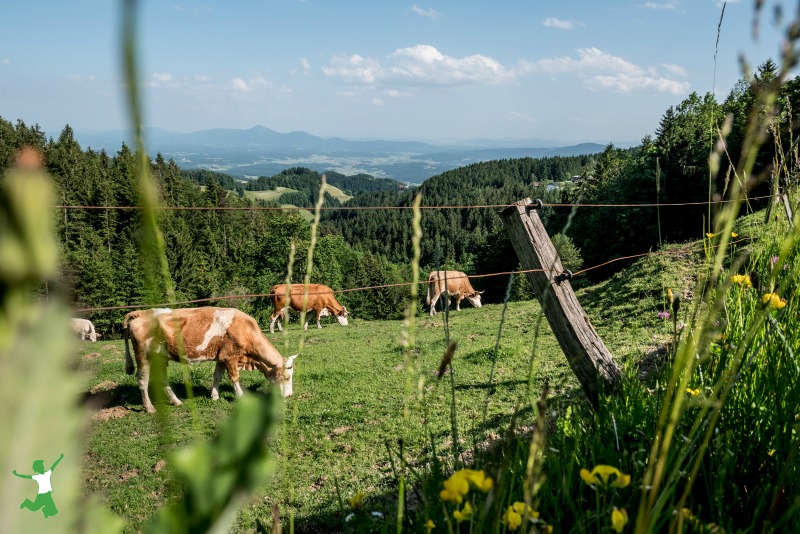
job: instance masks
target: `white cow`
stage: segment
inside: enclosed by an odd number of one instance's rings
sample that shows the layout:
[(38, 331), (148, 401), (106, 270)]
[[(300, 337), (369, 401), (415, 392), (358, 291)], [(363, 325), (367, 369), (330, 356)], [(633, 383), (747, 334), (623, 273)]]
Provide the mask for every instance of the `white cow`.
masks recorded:
[(80, 335), (82, 340), (88, 339), (93, 342), (96, 342), (97, 338), (102, 336), (98, 333), (97, 333), (91, 321), (86, 319), (72, 318), (71, 323), (72, 330), (77, 334)]

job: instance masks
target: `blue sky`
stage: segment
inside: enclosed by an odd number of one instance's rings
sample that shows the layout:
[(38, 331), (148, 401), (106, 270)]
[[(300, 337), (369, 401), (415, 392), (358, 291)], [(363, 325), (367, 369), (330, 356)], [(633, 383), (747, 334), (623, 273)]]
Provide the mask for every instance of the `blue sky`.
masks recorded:
[[(654, 132), (663, 113), (693, 91), (704, 93), (715, 90), (721, 101), (741, 76), (740, 53), (756, 66), (769, 56), (777, 60), (782, 31), (774, 23), (773, 6), (780, 3), (786, 16), (796, 12), (795, 3), (766, 0), (757, 42), (752, 36), (753, 1), (727, 2), (720, 36), (715, 78), (714, 52), (722, 3), (715, 0), (592, 0), (471, 2), (450, 0), (373, 1), (285, 0), (191, 2), (153, 0), (139, 2), (140, 81), (146, 125), (182, 132), (213, 128), (247, 128), (259, 124), (281, 132), (301, 130), (323, 137), (413, 139), (438, 142), (469, 139), (545, 139), (563, 142), (633, 143)], [(68, 123), (77, 131), (128, 128), (120, 63), (120, 2), (109, 0), (27, 0), (2, 3), (0, 18), (0, 117), (39, 124), (46, 132), (58, 132)]]

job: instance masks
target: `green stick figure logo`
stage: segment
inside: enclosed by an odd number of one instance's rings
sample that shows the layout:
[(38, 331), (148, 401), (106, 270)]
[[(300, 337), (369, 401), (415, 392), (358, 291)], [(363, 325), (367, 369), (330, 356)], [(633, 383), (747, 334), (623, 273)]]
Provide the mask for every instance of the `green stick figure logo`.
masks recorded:
[(38, 484), (38, 493), (34, 501), (27, 499), (20, 505), (20, 509), (26, 508), (32, 511), (37, 511), (41, 509), (46, 519), (59, 513), (52, 498), (52, 493), (51, 476), (54, 469), (63, 458), (63, 452), (52, 465), (49, 470), (45, 471), (43, 460), (37, 460), (33, 462), (33, 471), (37, 474), (31, 475), (18, 474), (16, 470), (11, 471), (16, 476), (22, 478), (35, 480)]

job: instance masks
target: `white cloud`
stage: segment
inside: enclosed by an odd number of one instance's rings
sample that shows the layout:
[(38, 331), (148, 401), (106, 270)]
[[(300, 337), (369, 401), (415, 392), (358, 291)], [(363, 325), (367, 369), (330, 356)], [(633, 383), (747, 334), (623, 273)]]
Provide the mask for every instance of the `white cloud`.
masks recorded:
[(382, 77), (382, 69), (378, 61), (370, 58), (364, 58), (356, 54), (348, 56), (334, 56), (327, 67), (323, 67), (322, 72), (328, 76), (340, 78), (346, 81), (363, 84), (375, 84), (379, 77)]
[(666, 70), (672, 74), (678, 76), (684, 76), (682, 77), (688, 76), (688, 72), (682, 67), (678, 65), (661, 63), (661, 66)]
[(381, 99), (376, 97), (371, 99), (371, 103), (374, 105), (378, 105), (380, 106), (384, 105), (384, 101)]
[(241, 78), (238, 77), (231, 80), (231, 85), (234, 91), (244, 93), (248, 93), (253, 91), (253, 88), (245, 81)]
[(487, 83), (492, 84), (504, 83), (513, 79), (517, 74), (514, 70), (507, 68), (492, 58), (477, 54), (461, 58), (446, 56), (430, 45), (417, 45), (412, 47), (397, 49), (387, 57), (385, 66), (375, 58), (365, 58), (357, 54), (346, 56), (334, 56), (322, 70), (325, 75), (348, 82), (366, 85), (392, 84), (415, 85), (463, 85)]
[(151, 74), (151, 75), (147, 85), (154, 88), (158, 87), (162, 87), (175, 88), (180, 87), (182, 84), (177, 80), (169, 73), (163, 73), (155, 72)]
[(65, 77), (71, 81), (77, 81), (75, 82), (86, 81), (93, 82), (95, 79), (95, 75), (89, 74), (91, 75), (73, 74), (69, 74)]
[(567, 20), (563, 20), (551, 17), (544, 20), (542, 24), (547, 27), (552, 27), (560, 29), (573, 29), (575, 24), (573, 21)]
[(395, 89), (388, 89), (384, 91), (384, 95), (394, 98), (399, 98), (411, 96), (411, 93), (407, 92), (405, 92)]
[(194, 78), (195, 78), (196, 81), (203, 82), (208, 82), (210, 81), (210, 77), (206, 75), (202, 74), (195, 74)]
[(288, 94), (292, 92), (291, 88), (282, 85), (278, 85), (268, 80), (262, 74), (255, 74), (246, 80), (240, 77), (234, 78), (228, 82), (228, 87), (233, 90), (233, 94), (238, 97), (251, 96), (256, 99), (260, 99), (267, 93), (275, 95), (284, 94)]
[(10, 65), (11, 64), (11, 60), (7, 58), (4, 58), (1, 62), (0, 60), (0, 64), (6, 65)]
[(302, 68), (305, 75), (309, 75), (311, 68), (310, 64), (307, 58), (303, 57), (302, 56), (299, 60)]
[(533, 123), (537, 122), (533, 116), (523, 113), (515, 111), (509, 111), (505, 113), (505, 117), (512, 120), (521, 120), (527, 122)]
[(678, 6), (678, 2), (675, 0), (668, 0), (660, 2), (647, 2), (642, 6), (649, 9), (660, 10), (667, 10), (676, 9)]
[(415, 4), (409, 9), (414, 13), (420, 16), (429, 18), (436, 19), (440, 16), (440, 13), (435, 10), (430, 8), (426, 9)]
[[(584, 79), (586, 85), (593, 90), (608, 90), (625, 93), (636, 91), (650, 91), (680, 94), (687, 92), (690, 86), (689, 82), (674, 80), (659, 74), (652, 68), (643, 68), (620, 57), (609, 54), (593, 47), (576, 50), (578, 57), (562, 57), (545, 59), (525, 64), (531, 71), (551, 74), (572, 73)], [(685, 70), (675, 65), (661, 65), (671, 74), (685, 75)]]
[(690, 87), (689, 82), (673, 80), (661, 77), (641, 76), (632, 76), (625, 74), (618, 74), (616, 75), (599, 75), (592, 78), (587, 81), (587, 85), (592, 89), (597, 90), (607, 89), (615, 92), (626, 93), (641, 91), (651, 91), (678, 95), (687, 93)]

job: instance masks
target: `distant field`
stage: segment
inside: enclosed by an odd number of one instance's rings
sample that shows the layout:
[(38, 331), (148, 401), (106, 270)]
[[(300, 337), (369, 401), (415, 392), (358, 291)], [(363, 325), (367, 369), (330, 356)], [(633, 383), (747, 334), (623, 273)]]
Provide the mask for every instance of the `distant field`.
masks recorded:
[[(313, 221), (314, 217), (313, 211), (305, 210), (298, 210), (301, 216), (309, 222)], [(281, 204), (281, 207), (286, 208), (295, 208), (298, 206), (291, 204)]]
[(353, 197), (344, 193), (342, 190), (334, 186), (328, 184), (326, 187), (330, 195), (337, 199), (339, 202), (343, 203), (349, 200)]
[(245, 191), (245, 195), (247, 198), (263, 200), (268, 201), (273, 200), (277, 200), (285, 193), (292, 193), (298, 191), (293, 189), (282, 187), (277, 187), (273, 190), (257, 191)]

